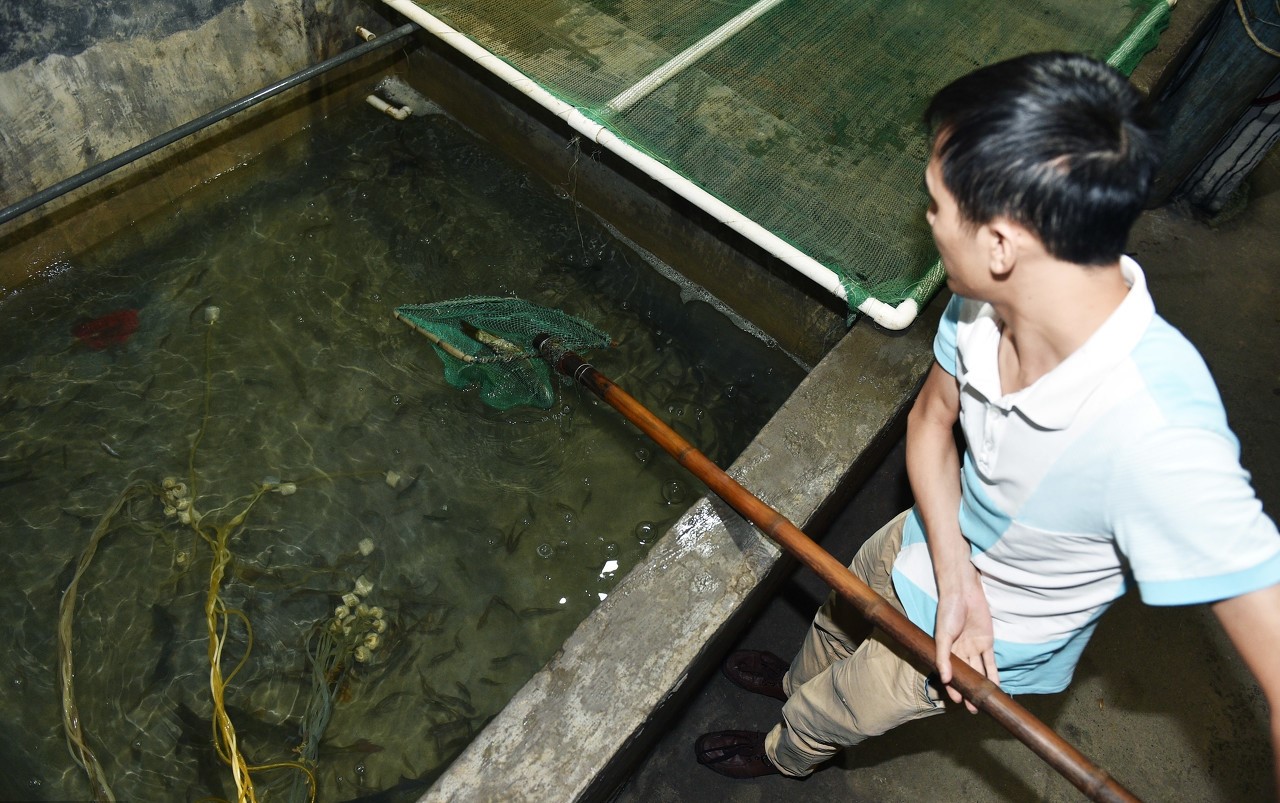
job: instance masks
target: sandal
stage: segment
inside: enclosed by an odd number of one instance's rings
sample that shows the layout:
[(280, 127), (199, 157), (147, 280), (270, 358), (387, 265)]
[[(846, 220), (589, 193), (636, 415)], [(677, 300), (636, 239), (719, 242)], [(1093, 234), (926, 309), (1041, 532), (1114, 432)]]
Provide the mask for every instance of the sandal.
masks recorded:
[(764, 746), (766, 733), (738, 730), (729, 730), (702, 734), (695, 743), (695, 755), (699, 763), (720, 774), (735, 779), (746, 779), (781, 773), (767, 757)]
[(722, 665), (722, 671), (731, 682), (751, 692), (771, 697), (783, 701), (788, 699), (783, 687), (783, 679), (790, 666), (785, 661), (771, 652), (751, 650), (743, 650), (731, 654)]

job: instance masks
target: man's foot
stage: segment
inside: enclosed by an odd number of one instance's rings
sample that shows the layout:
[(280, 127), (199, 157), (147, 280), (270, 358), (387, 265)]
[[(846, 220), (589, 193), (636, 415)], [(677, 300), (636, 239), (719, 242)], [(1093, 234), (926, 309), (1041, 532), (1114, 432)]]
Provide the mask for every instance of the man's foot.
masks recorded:
[(783, 701), (787, 701), (787, 696), (783, 689), (783, 679), (790, 666), (782, 659), (771, 652), (751, 650), (743, 650), (731, 654), (722, 665), (722, 671), (731, 682), (751, 692), (768, 696)]
[(781, 773), (767, 758), (765, 750), (765, 733), (739, 730), (727, 730), (704, 734), (698, 738), (695, 744), (695, 754), (699, 763), (720, 774), (735, 779), (746, 779)]

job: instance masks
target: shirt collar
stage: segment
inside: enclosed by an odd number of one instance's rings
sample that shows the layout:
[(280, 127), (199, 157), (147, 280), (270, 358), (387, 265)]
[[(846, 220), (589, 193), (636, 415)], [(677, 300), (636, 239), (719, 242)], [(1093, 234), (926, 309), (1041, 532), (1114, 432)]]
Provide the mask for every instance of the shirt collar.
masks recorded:
[(1057, 431), (1068, 427), (1088, 398), (1114, 369), (1127, 359), (1154, 318), (1155, 311), (1141, 267), (1129, 257), (1122, 255), (1120, 265), (1122, 275), (1130, 289), (1120, 304), (1088, 340), (1062, 362), (1027, 388), (1006, 396), (1001, 395), (997, 358), (1000, 333), (994, 311), (989, 304), (984, 304), (976, 317), (965, 327), (970, 331), (956, 333), (965, 367), (964, 381), (993, 404), (1005, 410), (1016, 409), (1036, 426)]

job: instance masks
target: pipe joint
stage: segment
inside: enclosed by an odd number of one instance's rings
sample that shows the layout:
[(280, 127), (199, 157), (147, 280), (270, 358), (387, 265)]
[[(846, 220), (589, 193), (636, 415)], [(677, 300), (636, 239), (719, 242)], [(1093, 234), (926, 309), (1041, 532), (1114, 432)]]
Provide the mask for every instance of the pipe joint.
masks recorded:
[(388, 103), (376, 95), (371, 94), (365, 99), (369, 104), (380, 111), (397, 120), (403, 120), (410, 116), (412, 110), (407, 106), (401, 106), (397, 107)]

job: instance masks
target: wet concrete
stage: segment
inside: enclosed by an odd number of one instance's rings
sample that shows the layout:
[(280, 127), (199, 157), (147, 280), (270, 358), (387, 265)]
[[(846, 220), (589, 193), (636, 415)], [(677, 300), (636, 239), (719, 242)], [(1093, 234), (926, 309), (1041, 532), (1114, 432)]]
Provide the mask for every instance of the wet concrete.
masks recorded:
[[(1265, 702), (1207, 607), (1159, 608), (1145, 606), (1131, 592), (1105, 616), (1069, 690), (1057, 695), (1021, 697), (1020, 701), (1143, 799), (1171, 801), (1274, 801)], [(970, 801), (1079, 800), (1083, 796), (988, 718), (958, 713), (911, 724), (850, 750), (803, 782), (777, 777), (734, 782), (696, 765), (691, 745), (700, 732), (724, 728), (768, 729), (777, 721), (778, 703), (740, 691), (717, 673), (707, 682), (614, 800), (618, 803), (685, 801)], [(1197, 220), (1172, 205), (1147, 212), (1133, 233), (1129, 248), (1145, 269), (1159, 312), (1199, 346), (1218, 382), (1231, 424), (1242, 443), (1242, 459), (1270, 516), (1280, 513), (1280, 421), (1276, 415), (1280, 370), (1280, 152), (1274, 152), (1250, 180), (1247, 205), (1213, 224)], [(881, 523), (911, 502), (900, 445), (833, 525), (823, 545), (846, 561)], [(826, 593), (817, 578), (798, 571), (733, 647), (765, 647), (790, 658), (800, 644), (811, 617)]]

